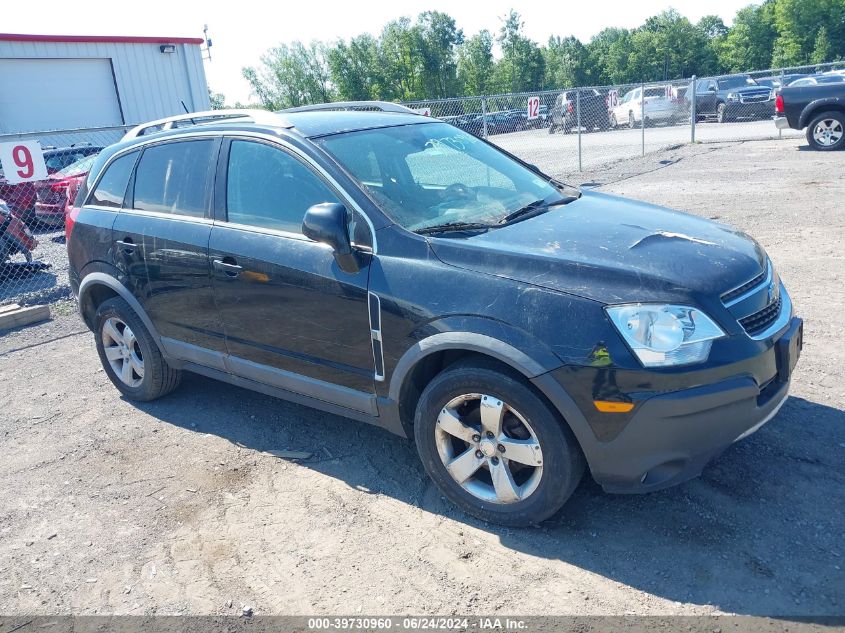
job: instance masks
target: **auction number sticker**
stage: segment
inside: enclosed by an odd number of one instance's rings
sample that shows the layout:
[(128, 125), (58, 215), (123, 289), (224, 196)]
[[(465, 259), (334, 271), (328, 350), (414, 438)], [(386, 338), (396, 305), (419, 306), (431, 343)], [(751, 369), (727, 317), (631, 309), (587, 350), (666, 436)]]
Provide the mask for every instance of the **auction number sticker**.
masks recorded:
[(19, 141), (15, 142), (0, 143), (0, 164), (3, 170), (5, 178), (9, 184), (17, 184), (23, 182), (43, 180), (47, 177), (47, 169), (44, 161), (42, 149), (38, 141)]
[(539, 118), (540, 100), (539, 96), (533, 96), (528, 98), (527, 105), (527, 115), (529, 120), (534, 120)]

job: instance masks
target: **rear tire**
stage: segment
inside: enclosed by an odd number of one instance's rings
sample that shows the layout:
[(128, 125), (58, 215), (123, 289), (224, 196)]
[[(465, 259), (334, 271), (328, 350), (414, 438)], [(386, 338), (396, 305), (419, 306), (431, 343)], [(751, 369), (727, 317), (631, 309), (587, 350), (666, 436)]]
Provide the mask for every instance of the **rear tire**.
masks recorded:
[(811, 148), (818, 151), (835, 151), (845, 149), (845, 113), (834, 111), (828, 111), (815, 116), (810, 122), (806, 131), (807, 140)]
[(174, 369), (168, 365), (151, 335), (139, 317), (124, 299), (116, 297), (102, 303), (98, 309), (94, 320), (97, 351), (105, 372), (114, 385), (129, 399), (139, 401), (151, 401), (166, 395), (176, 389), (181, 380), (181, 371)]
[(482, 363), (458, 363), (437, 375), (422, 392), (416, 411), (414, 431), (417, 448), (425, 469), (443, 495), (468, 514), (489, 522), (515, 527), (536, 524), (554, 515), (567, 501), (579, 483), (585, 468), (585, 460), (576, 439), (568, 427), (522, 377), (496, 365)]

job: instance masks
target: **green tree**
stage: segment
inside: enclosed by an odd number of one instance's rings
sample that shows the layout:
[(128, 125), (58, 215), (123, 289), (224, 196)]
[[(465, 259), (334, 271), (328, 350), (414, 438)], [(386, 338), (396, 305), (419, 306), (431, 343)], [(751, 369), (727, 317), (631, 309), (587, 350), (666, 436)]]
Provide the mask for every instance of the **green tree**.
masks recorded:
[(774, 42), (778, 35), (774, 21), (774, 6), (771, 1), (759, 6), (751, 5), (739, 10), (736, 15), (733, 24), (718, 49), (719, 68), (723, 72), (738, 72), (754, 69), (765, 69), (771, 65)]
[(502, 50), (502, 58), (496, 65), (494, 76), (499, 90), (510, 92), (519, 92), (535, 90), (542, 86), (545, 70), (545, 62), (542, 52), (536, 43), (524, 36), (522, 31), (524, 25), (519, 14), (512, 9), (508, 15), (502, 18), (502, 25), (497, 40)]
[(545, 88), (550, 89), (562, 88), (585, 85), (588, 81), (588, 53), (586, 47), (576, 38), (572, 36), (562, 38), (558, 36), (551, 36), (547, 45), (542, 50), (545, 62)]
[(456, 27), (455, 20), (443, 12), (433, 11), (425, 11), (418, 16), (417, 23), (422, 66), (421, 85), (423, 92), (428, 98), (444, 98), (456, 94), (460, 88), (457, 78), (457, 50), (463, 41), (463, 32)]
[(379, 58), (378, 41), (368, 33), (351, 38), (348, 44), (343, 41), (339, 41), (332, 47), (328, 49), (327, 59), (333, 84), (336, 88), (339, 98), (343, 100), (369, 100), (380, 96), (380, 85), (383, 81), (379, 71)]
[(209, 88), (208, 90), (211, 110), (217, 110), (226, 108), (225, 102), (225, 98), (224, 94), (219, 92), (215, 93)]
[(421, 53), (422, 41), (419, 27), (412, 24), (409, 18), (402, 17), (387, 24), (382, 31), (380, 38), (378, 61), (381, 68), (382, 82), (379, 89), (381, 97), (386, 99), (411, 100), (423, 96), (421, 88), (422, 58)]
[(289, 45), (284, 44), (272, 49), (262, 57), (262, 68), (247, 67), (243, 71), (243, 75), (250, 84), (254, 93), (265, 107), (272, 109), (284, 108), (331, 101), (335, 94), (330, 82), (330, 72), (325, 57), (326, 50), (324, 45), (318, 42), (311, 43), (308, 47), (297, 41)]
[[(773, 58), (774, 65), (783, 66), (807, 64), (814, 61), (820, 30), (825, 30), (821, 44), (827, 49), (821, 51), (824, 55), (824, 61), (828, 61), (831, 56), (842, 56), (845, 52), (845, 0), (769, 0), (773, 6), (774, 22), (778, 35), (774, 45)], [(828, 40), (829, 44), (825, 44), (824, 40)]]
[(493, 47), (493, 36), (489, 31), (483, 30), (465, 41), (458, 49), (457, 73), (465, 95), (483, 95), (490, 92), (495, 64), (492, 51)]
[(832, 50), (831, 42), (825, 25), (822, 25), (819, 30), (815, 40), (814, 49), (811, 56), (811, 62), (816, 63), (823, 63), (831, 60)]
[(589, 82), (595, 85), (600, 85), (624, 83), (633, 81), (628, 70), (628, 60), (631, 49), (631, 33), (628, 29), (614, 28), (606, 28), (593, 37), (587, 46), (587, 58)]

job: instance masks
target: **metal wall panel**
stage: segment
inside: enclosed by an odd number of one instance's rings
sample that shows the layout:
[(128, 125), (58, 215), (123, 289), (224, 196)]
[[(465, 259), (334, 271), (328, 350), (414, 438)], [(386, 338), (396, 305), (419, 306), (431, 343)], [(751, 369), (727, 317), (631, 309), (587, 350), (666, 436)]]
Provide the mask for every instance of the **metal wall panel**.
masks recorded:
[[(110, 60), (124, 123), (135, 124), (185, 112), (182, 103), (191, 111), (207, 110), (210, 106), (200, 47), (194, 44), (176, 44), (174, 53), (162, 53), (158, 43), (29, 41), (0, 41), (0, 59), (31, 58), (49, 58), (64, 59), (97, 58)], [(62, 95), (56, 90), (56, 94), (45, 94), (45, 99), (61, 99)], [(37, 131), (32, 129), (2, 130), (6, 132), (20, 132)]]

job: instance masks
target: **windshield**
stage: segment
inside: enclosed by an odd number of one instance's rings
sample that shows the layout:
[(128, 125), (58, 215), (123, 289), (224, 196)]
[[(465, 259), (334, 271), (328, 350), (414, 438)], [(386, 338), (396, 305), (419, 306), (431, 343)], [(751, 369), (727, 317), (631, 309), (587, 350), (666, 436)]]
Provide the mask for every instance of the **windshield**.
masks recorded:
[(317, 140), (371, 195), (388, 216), (403, 227), (415, 231), (441, 225), (474, 224), (493, 226), (531, 204), (533, 209), (568, 201), (579, 194), (576, 190), (563, 185), (553, 184), (479, 139), (450, 125), (438, 122), (367, 130), (333, 135)]
[(757, 85), (755, 81), (751, 77), (743, 76), (736, 77), (730, 77), (718, 80), (719, 88), (722, 90), (738, 88)]

